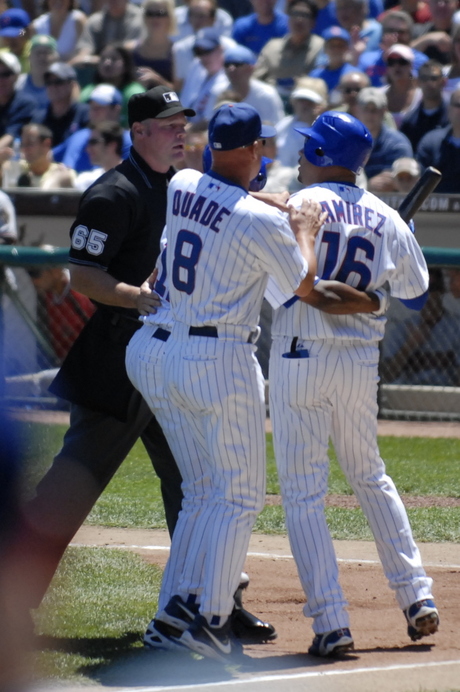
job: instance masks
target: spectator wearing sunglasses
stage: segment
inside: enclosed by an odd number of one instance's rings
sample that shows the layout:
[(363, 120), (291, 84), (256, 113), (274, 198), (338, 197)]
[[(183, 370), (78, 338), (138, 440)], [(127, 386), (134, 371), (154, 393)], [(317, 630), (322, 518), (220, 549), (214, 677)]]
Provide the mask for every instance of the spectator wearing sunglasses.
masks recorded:
[(398, 128), (401, 124), (404, 116), (410, 114), (419, 104), (422, 98), (422, 93), (413, 74), (413, 69), (414, 55), (411, 48), (402, 44), (394, 44), (385, 54), (385, 60), (387, 64), (387, 72), (386, 76), (387, 84), (382, 88), (386, 95), (388, 110), (392, 115)]
[(219, 94), (229, 87), (229, 81), (224, 69), (224, 52), (219, 34), (212, 28), (207, 28), (199, 31), (195, 39), (193, 51), (195, 58), (186, 77), (181, 94), (181, 102), (184, 107), (193, 109), (197, 114), (190, 118), (191, 122), (209, 121), (211, 117)]
[(48, 107), (40, 112), (33, 121), (44, 125), (52, 131), (52, 146), (55, 147), (59, 145), (80, 129), (86, 127), (89, 121), (89, 104), (79, 102), (76, 98), (78, 87), (76, 72), (72, 66), (64, 62), (55, 62), (50, 65), (44, 75), (47, 94), (49, 101)]
[(449, 124), (448, 111), (448, 98), (443, 92), (446, 80), (443, 74), (442, 65), (436, 61), (430, 60), (420, 67), (418, 78), (418, 83), (422, 93), (422, 99), (418, 106), (410, 113), (405, 116), (401, 124), (400, 129), (409, 139), (415, 152), (419, 142), (426, 133), (436, 129), (445, 127)]
[(75, 187), (81, 191), (85, 190), (102, 175), (122, 162), (123, 137), (124, 133), (123, 128), (118, 123), (111, 121), (103, 121), (92, 128), (86, 147), (91, 163), (95, 167), (90, 171), (86, 171), (78, 175), (75, 182)]
[(142, 37), (136, 41), (126, 44), (126, 48), (132, 51), (132, 58), (137, 71), (136, 79), (147, 89), (160, 85), (173, 89), (173, 63), (172, 52), (173, 38), (176, 34), (177, 28), (173, 0), (145, 0), (142, 6), (145, 32)]
[(224, 52), (224, 65), (225, 73), (230, 83), (230, 88), (238, 95), (238, 100), (247, 103), (252, 106), (259, 112), (262, 122), (275, 124), (283, 118), (285, 114), (282, 101), (276, 89), (272, 86), (253, 77), (254, 67), (257, 58), (253, 52), (244, 46), (238, 45)]

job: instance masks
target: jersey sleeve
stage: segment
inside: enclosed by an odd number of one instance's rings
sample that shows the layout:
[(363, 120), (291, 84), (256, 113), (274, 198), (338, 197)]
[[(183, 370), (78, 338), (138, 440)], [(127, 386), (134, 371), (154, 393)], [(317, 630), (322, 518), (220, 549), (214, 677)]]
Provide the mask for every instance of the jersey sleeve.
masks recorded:
[(398, 236), (398, 241), (395, 260), (395, 270), (390, 280), (391, 295), (401, 299), (412, 299), (420, 296), (427, 291), (429, 283), (429, 278), (427, 264), (421, 249), (416, 239), (409, 229), (406, 226)]
[(117, 255), (125, 237), (129, 231), (134, 217), (134, 211), (132, 203), (124, 191), (113, 185), (101, 185), (91, 188), (82, 201), (76, 219), (70, 230), (71, 245), (68, 259), (72, 263), (96, 267), (107, 271), (113, 257)]

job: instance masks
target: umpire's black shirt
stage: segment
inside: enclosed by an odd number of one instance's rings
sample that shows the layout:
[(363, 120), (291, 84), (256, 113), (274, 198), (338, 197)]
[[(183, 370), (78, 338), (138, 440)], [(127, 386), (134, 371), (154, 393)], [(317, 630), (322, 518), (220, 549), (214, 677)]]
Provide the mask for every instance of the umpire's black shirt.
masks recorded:
[[(71, 244), (69, 259), (71, 263), (94, 267), (106, 271), (117, 280), (139, 287), (153, 271), (160, 248), (160, 240), (166, 218), (167, 185), (175, 170), (164, 173), (154, 172), (132, 147), (129, 157), (118, 166), (103, 175), (82, 195), (76, 219), (70, 230)], [(113, 416), (121, 420), (127, 420), (129, 402), (134, 390), (126, 374), (124, 361), (126, 347), (133, 333), (141, 326), (137, 310), (97, 304), (98, 308), (74, 343), (50, 389), (53, 393), (78, 405)]]
[[(153, 270), (160, 251), (160, 239), (166, 219), (167, 185), (174, 172), (173, 168), (166, 173), (159, 173), (152, 170), (132, 147), (129, 157), (119, 165), (102, 176), (82, 195), (76, 219), (70, 230), (71, 243), (69, 261), (78, 264), (96, 267), (105, 271), (118, 280), (138, 287), (146, 280)], [(138, 311), (109, 307), (117, 312), (130, 313), (138, 319)]]

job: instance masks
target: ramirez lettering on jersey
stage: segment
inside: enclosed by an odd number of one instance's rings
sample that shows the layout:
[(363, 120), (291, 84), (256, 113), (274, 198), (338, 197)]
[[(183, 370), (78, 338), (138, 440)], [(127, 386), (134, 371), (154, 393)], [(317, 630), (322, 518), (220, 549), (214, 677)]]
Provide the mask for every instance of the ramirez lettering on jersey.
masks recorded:
[(327, 213), (328, 217), (325, 223), (330, 223), (334, 222), (351, 224), (365, 228), (380, 237), (382, 235), (380, 230), (386, 221), (387, 217), (371, 208), (355, 203), (343, 200), (340, 201), (334, 200), (320, 202), (323, 211)]
[(220, 231), (219, 225), (223, 218), (230, 215), (230, 211), (213, 200), (209, 200), (204, 196), (188, 191), (184, 194), (182, 190), (176, 190), (173, 197), (172, 214), (176, 216), (180, 216), (209, 227), (212, 230), (217, 233)]

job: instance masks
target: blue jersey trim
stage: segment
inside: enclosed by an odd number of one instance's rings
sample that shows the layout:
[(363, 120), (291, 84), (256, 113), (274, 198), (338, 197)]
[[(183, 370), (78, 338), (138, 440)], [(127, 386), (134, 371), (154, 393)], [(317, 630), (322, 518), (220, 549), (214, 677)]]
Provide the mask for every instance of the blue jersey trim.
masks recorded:
[(427, 290), (424, 294), (415, 298), (411, 299), (399, 299), (407, 308), (414, 310), (421, 310), (425, 304), (427, 300), (429, 293)]
[(299, 300), (299, 296), (295, 295), (294, 296), (283, 304), (283, 307), (288, 308), (292, 306), (295, 302)]

